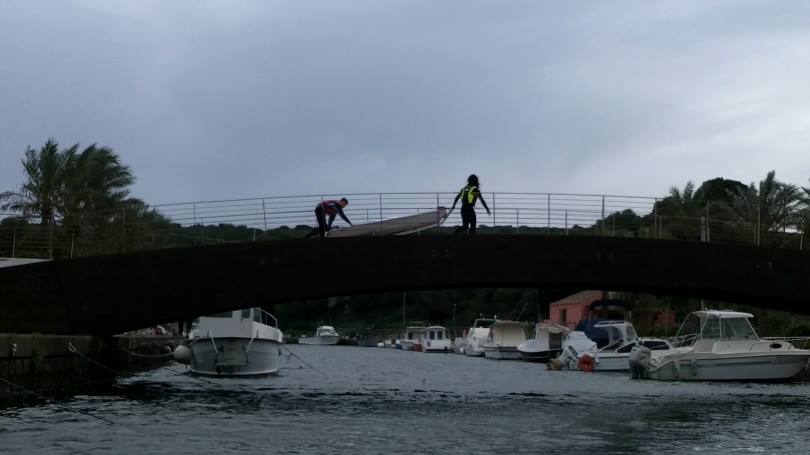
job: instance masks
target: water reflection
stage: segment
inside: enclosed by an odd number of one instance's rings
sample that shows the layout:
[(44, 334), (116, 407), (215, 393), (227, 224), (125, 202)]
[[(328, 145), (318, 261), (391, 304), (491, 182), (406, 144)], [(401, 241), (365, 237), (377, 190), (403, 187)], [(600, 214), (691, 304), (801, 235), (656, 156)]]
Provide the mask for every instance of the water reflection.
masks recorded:
[(0, 411), (0, 453), (116, 453), (137, 447), (139, 451), (242, 453), (246, 450), (280, 453), (411, 453), (415, 451), (455, 453), (490, 453), (497, 450), (521, 453), (628, 453), (739, 452), (774, 451), (804, 453), (808, 447), (801, 437), (809, 429), (803, 414), (810, 402), (807, 384), (735, 384), (633, 382), (624, 374), (590, 374), (546, 371), (541, 365), (495, 361), (451, 355), (433, 355), (380, 349), (319, 346), (289, 346), (297, 354), (327, 374), (327, 378), (288, 359), (280, 376), (257, 379), (215, 379), (202, 381), (176, 371), (177, 366), (140, 374), (65, 402), (71, 406), (115, 420), (113, 427), (48, 404)]

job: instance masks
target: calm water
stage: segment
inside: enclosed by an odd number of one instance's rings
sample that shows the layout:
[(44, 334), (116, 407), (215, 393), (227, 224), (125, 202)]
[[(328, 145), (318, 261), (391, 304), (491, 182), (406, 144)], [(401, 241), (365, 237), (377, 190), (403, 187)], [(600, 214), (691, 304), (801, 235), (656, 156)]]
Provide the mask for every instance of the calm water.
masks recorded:
[(276, 377), (246, 380), (214, 379), (206, 382), (179, 373), (185, 367), (176, 365), (131, 377), (94, 394), (77, 396), (62, 403), (115, 421), (113, 425), (48, 404), (0, 410), (0, 453), (52, 454), (117, 453), (444, 453), (763, 453), (810, 453), (810, 384), (734, 384), (633, 382), (625, 375), (546, 371), (543, 365), (439, 354), (426, 354), (374, 348), (315, 346), (288, 346), (293, 352), (326, 374), (327, 378), (285, 354), (282, 373)]

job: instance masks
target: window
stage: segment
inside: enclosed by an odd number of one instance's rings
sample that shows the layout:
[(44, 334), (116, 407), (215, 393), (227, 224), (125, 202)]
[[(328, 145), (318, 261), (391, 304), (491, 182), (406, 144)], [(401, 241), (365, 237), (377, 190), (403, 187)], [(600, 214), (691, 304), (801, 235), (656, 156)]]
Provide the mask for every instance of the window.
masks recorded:
[(723, 340), (734, 340), (757, 339), (758, 337), (751, 326), (749, 322), (746, 318), (725, 318), (721, 320), (721, 329), (720, 338)]
[(567, 309), (560, 309), (559, 312), (560, 317), (560, 321), (562, 324), (566, 324), (567, 322)]
[(436, 334), (436, 336), (438, 340), (442, 340), (443, 338), (443, 332), (439, 331), (437, 331)]
[(233, 312), (224, 312), (222, 313), (218, 313), (210, 315), (206, 316), (208, 317), (213, 318), (231, 318), (233, 314)]
[(241, 310), (241, 318), (244, 319), (250, 319), (251, 317), (251, 309), (249, 308), (247, 309), (245, 309)]
[(701, 333), (701, 337), (705, 339), (716, 339), (720, 337), (720, 319), (715, 316), (709, 316), (705, 321), (702, 328)]

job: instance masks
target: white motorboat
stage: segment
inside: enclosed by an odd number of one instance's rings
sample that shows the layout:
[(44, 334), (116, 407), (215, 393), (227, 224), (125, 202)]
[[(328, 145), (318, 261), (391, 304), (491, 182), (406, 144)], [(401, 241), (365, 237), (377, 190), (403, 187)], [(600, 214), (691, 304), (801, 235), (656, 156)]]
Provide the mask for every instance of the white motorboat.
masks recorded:
[(422, 351), (424, 339), (426, 328), (427, 330), (426, 324), (419, 322), (412, 322), (411, 325), (406, 326), (404, 332), (400, 338), (400, 345), (402, 350), (415, 351)]
[(786, 339), (762, 339), (756, 333), (749, 320), (753, 318), (752, 314), (732, 311), (704, 310), (691, 313), (683, 322), (673, 342), (674, 348), (670, 350), (652, 350), (644, 348), (636, 348), (629, 362), (634, 377), (664, 380), (737, 381), (772, 381), (789, 380), (802, 374), (806, 369), (810, 360), (810, 350), (797, 349)]
[(481, 318), (475, 320), (473, 325), (465, 335), (462, 344), (462, 348), (465, 355), (470, 356), (483, 356), (484, 352), (483, 345), (489, 337), (490, 329), (491, 325), (495, 322), (495, 319), (485, 319)]
[(535, 325), (534, 337), (519, 345), (517, 349), (520, 354), (521, 359), (526, 361), (547, 363), (551, 358), (555, 358), (560, 355), (562, 347), (562, 341), (566, 334), (571, 330), (560, 324), (550, 321), (544, 321)]
[(446, 353), (452, 351), (452, 344), (451, 339), (445, 327), (439, 326), (430, 326), (425, 329), (425, 333), (422, 348), (424, 352), (439, 352)]
[(490, 328), (489, 335), (483, 346), (484, 354), (485, 358), (497, 360), (512, 359), (520, 359), (520, 354), (516, 348), (526, 341), (526, 324), (522, 322), (507, 320), (496, 320)]
[(192, 373), (211, 376), (245, 376), (277, 374), (279, 367), (281, 354), (280, 349), (283, 334), (277, 327), (278, 323), (274, 316), (258, 307), (241, 310), (221, 313), (199, 318), (189, 336), (189, 342), (176, 348), (174, 356), (178, 362), (189, 364)]
[(299, 344), (308, 345), (337, 345), (340, 339), (340, 336), (332, 326), (319, 326), (316, 330), (315, 335), (311, 337), (300, 337), (298, 341)]
[(598, 349), (596, 343), (586, 337), (584, 332), (572, 331), (564, 342), (562, 352), (558, 360), (562, 362), (563, 367), (590, 372), (615, 372), (628, 371), (629, 367), (628, 361), (633, 349), (638, 346), (643, 346), (658, 351), (671, 349), (670, 345), (666, 340), (655, 338), (639, 338), (632, 324), (627, 321), (608, 320), (595, 323), (591, 329), (600, 330), (607, 335), (607, 344)]

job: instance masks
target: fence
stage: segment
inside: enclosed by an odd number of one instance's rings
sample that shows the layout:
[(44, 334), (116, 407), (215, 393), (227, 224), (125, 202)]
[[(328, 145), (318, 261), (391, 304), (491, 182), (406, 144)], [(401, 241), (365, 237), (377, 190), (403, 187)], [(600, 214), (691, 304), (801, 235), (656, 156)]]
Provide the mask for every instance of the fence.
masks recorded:
[[(72, 257), (169, 247), (299, 237), (315, 223), (314, 208), (321, 201), (346, 197), (351, 201), (345, 212), (354, 224), (369, 224), (451, 207), (456, 193), (439, 192), (423, 193), (390, 193), (326, 194), (161, 204), (150, 207), (154, 212), (140, 212), (123, 209), (84, 215), (80, 221), (71, 222), (62, 220), (52, 227), (21, 221), (18, 214), (0, 213), (0, 257)], [(676, 216), (658, 213), (661, 199), (638, 196), (492, 192), (481, 194), (491, 211), (490, 215), (479, 205), (477, 216), (481, 232), (556, 235), (595, 235), (739, 243), (803, 249), (803, 230), (784, 220), (778, 225), (762, 223), (760, 206), (748, 211), (757, 213), (757, 219), (749, 221), (725, 214), (718, 204), (709, 203), (701, 216)], [(445, 227), (461, 225), (459, 207), (442, 222)], [(432, 229), (429, 234), (444, 234), (449, 229)]]

